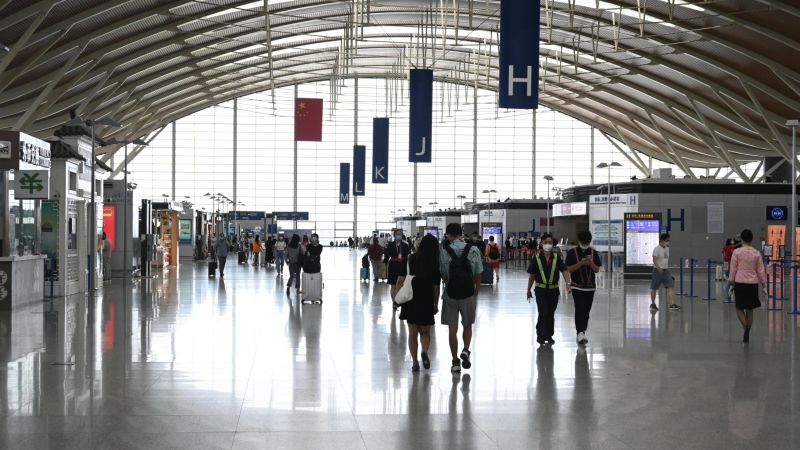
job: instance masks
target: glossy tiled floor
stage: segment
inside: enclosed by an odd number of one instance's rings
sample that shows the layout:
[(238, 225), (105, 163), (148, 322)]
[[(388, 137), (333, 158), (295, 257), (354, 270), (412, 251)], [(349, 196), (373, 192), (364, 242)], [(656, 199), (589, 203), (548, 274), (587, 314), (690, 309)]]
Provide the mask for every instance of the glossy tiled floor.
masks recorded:
[(574, 344), (571, 300), (563, 300), (557, 313), (557, 344), (551, 349), (534, 346), (535, 307), (525, 301), (525, 273), (506, 270), (499, 285), (482, 291), (473, 351), (473, 369), (451, 376), (445, 328), (436, 326), (432, 347), (433, 369), (412, 375), (404, 325), (392, 313), (386, 285), (361, 284), (355, 275), (361, 256), (344, 249), (326, 249), (324, 254), (325, 300), (324, 306), (299, 305), (294, 295), (287, 298), (274, 270), (231, 266), (224, 281), (208, 280), (204, 264), (185, 263), (178, 273), (123, 286), (121, 280), (112, 283), (90, 308), (85, 298), (72, 298), (0, 316), (0, 395), (0, 448), (40, 449), (87, 448), (204, 448), (341, 449), (638, 448), (799, 448), (800, 440), (800, 371), (796, 316), (758, 310), (752, 343), (746, 348), (740, 341), (740, 328), (731, 305), (684, 299), (682, 312), (649, 313), (646, 282), (619, 282), (598, 292), (590, 324), (590, 343), (584, 352)]

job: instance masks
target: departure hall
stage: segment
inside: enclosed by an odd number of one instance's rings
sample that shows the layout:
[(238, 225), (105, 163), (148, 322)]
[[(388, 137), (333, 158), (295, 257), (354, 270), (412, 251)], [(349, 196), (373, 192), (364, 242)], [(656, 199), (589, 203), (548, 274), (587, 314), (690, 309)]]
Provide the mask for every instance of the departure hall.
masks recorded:
[(797, 145), (800, 123), (800, 2), (790, 0), (0, 0), (0, 449), (380, 449), (800, 449), (800, 235)]

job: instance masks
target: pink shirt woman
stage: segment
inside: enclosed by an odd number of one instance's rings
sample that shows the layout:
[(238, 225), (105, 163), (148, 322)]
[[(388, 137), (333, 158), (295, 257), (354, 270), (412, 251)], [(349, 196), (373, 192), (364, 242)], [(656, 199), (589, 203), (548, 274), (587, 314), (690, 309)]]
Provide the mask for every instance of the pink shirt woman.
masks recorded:
[(762, 254), (751, 246), (745, 245), (734, 251), (731, 259), (729, 280), (734, 283), (766, 285), (767, 281)]

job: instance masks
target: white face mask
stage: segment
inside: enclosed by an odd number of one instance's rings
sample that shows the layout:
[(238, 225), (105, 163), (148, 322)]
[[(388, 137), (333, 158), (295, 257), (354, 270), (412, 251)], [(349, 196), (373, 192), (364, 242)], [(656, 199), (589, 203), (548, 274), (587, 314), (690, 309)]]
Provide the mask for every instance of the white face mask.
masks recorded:
[(580, 244), (580, 248), (583, 250), (585, 250), (589, 249), (590, 245), (588, 244)]
[(551, 252), (553, 248), (553, 244), (543, 244), (542, 246), (544, 251), (547, 252)]
[(664, 248), (668, 248), (669, 246), (669, 242), (665, 242), (663, 246)]

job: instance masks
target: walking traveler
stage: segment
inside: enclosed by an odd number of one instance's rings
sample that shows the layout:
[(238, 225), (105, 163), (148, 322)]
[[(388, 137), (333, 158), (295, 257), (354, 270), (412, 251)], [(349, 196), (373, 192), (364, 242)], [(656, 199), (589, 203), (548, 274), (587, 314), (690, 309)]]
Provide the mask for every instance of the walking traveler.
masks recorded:
[(656, 299), (659, 288), (663, 285), (666, 290), (670, 311), (677, 311), (682, 308), (676, 303), (674, 296), (674, 279), (668, 269), (669, 261), (669, 245), (670, 235), (665, 233), (660, 235), (659, 245), (653, 250), (653, 255), (654, 268), (651, 280), (651, 302), (650, 309), (653, 311), (659, 311), (656, 303)]
[(282, 273), (286, 256), (285, 252), (287, 247), (286, 238), (280, 236), (274, 246), (275, 264), (278, 275), (280, 276), (284, 275)]
[[(449, 327), (449, 343), (452, 359), (451, 372), (456, 373), (460, 372), (462, 367), (468, 370), (471, 366), (471, 353), (470, 348), (472, 337), (472, 328), (476, 318), (477, 300), (483, 268), (483, 258), (481, 253), (474, 245), (463, 242), (463, 232), (460, 223), (449, 223), (446, 228), (446, 240), (443, 246), (444, 251), (440, 253), (440, 265), (439, 269), (445, 284), (442, 307), (441, 322)], [(463, 351), (458, 355), (458, 332), (459, 314), (463, 328)]]
[(300, 291), (300, 275), (302, 251), (304, 251), (301, 245), (299, 236), (295, 234), (292, 237), (287, 250), (287, 258), (289, 266), (290, 277), (287, 284), (286, 293), (289, 295), (293, 280), (294, 282), (296, 291)]
[[(485, 247), (484, 254), (487, 263), (489, 263), (496, 276), (496, 281), (499, 281), (499, 275), (500, 263), (501, 255), (499, 245), (495, 241), (494, 236), (490, 236), (488, 245)], [(491, 280), (491, 277), (488, 278)]]
[(257, 267), (259, 266), (259, 258), (262, 251), (262, 244), (259, 236), (255, 236), (255, 238), (251, 245), (253, 256), (253, 265)]
[(381, 266), (384, 253), (384, 248), (380, 246), (378, 237), (376, 237), (372, 239), (372, 243), (368, 249), (368, 253), (373, 275), (375, 283), (379, 281)]
[(421, 356), (423, 368), (430, 369), (430, 359), (428, 355), (430, 344), (430, 327), (435, 324), (434, 316), (438, 311), (438, 303), (440, 292), (441, 277), (438, 266), (439, 256), (439, 243), (434, 236), (426, 235), (420, 242), (418, 251), (409, 257), (409, 274), (413, 276), (411, 280), (413, 296), (409, 302), (403, 304), (400, 316), (400, 320), (406, 320), (408, 328), (408, 346), (413, 360), (412, 371), (416, 372), (420, 370), (418, 359), (418, 352), (420, 344), (422, 348)]
[(759, 299), (759, 286), (765, 291), (767, 279), (762, 254), (751, 245), (753, 234), (751, 230), (745, 229), (741, 233), (742, 246), (733, 252), (730, 267), (729, 282), (733, 284), (736, 310), (737, 315), (744, 329), (743, 342), (749, 342), (750, 333), (753, 322), (753, 309), (761, 307), (761, 303)]
[(410, 249), (408, 245), (403, 239), (402, 232), (398, 230), (394, 237), (394, 241), (388, 245), (385, 254), (384, 259), (388, 264), (388, 284), (392, 286), (391, 291), (391, 296), (394, 310), (398, 310), (398, 306), (394, 301), (397, 292), (402, 285), (404, 279), (407, 274), (407, 259), (410, 253)]
[(216, 256), (218, 260), (218, 264), (221, 278), (224, 277), (225, 266), (229, 250), (229, 246), (228, 242), (225, 237), (224, 234), (220, 234), (215, 246)]
[(559, 252), (554, 252), (554, 240), (551, 234), (545, 233), (542, 237), (542, 251), (534, 255), (527, 270), (529, 277), (527, 291), (527, 297), (529, 302), (533, 296), (531, 289), (535, 286), (534, 290), (538, 313), (536, 329), (538, 344), (554, 344), (554, 316), (559, 300), (559, 274), (563, 275), (567, 288), (567, 295), (571, 290), (570, 276)]
[(589, 342), (586, 333), (596, 287), (596, 273), (600, 271), (601, 261), (599, 255), (591, 246), (592, 236), (589, 231), (581, 231), (578, 235), (579, 245), (568, 252), (566, 258), (566, 264), (572, 279), (572, 294), (575, 306), (575, 324), (578, 344), (584, 345)]
[(112, 245), (105, 232), (102, 232), (102, 247), (103, 269), (103, 281), (111, 281), (111, 265), (112, 249)]

